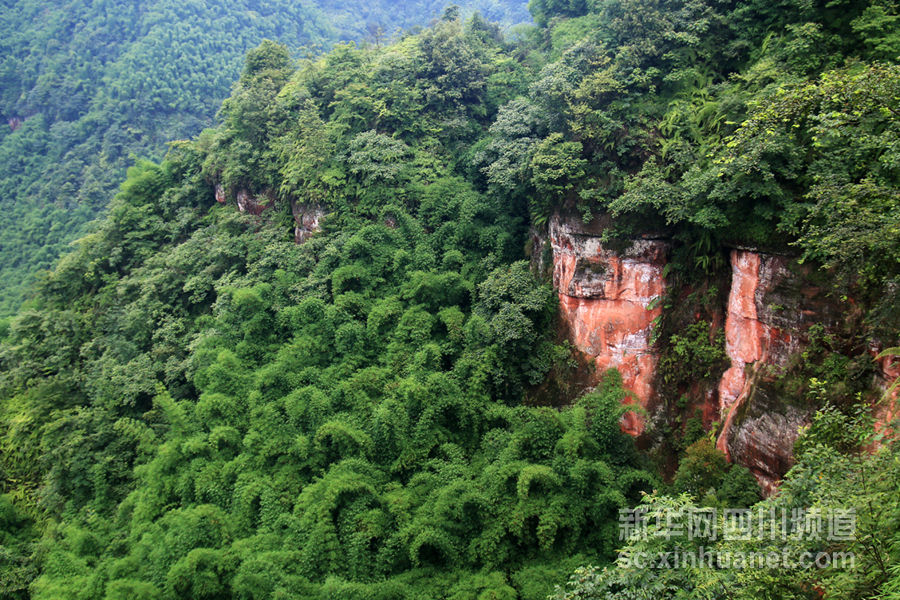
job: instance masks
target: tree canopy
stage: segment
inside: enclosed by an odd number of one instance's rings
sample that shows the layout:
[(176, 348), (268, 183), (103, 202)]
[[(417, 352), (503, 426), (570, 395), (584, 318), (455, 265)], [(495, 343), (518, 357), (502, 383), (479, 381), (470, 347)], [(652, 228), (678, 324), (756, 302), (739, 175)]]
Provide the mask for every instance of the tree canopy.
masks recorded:
[[(896, 455), (888, 436), (875, 434), (863, 395), (871, 385), (869, 345), (857, 338), (846, 348), (820, 330), (780, 385), (821, 410), (797, 446), (798, 462), (779, 494), (756, 507), (824, 506), (843, 495), (888, 510), (861, 515), (863, 537), (847, 542), (865, 558), (856, 568), (802, 574), (629, 571), (615, 567), (616, 551), (690, 547), (691, 539), (619, 540), (619, 509), (746, 506), (759, 502), (759, 489), (746, 469), (729, 464), (697, 419), (673, 433), (669, 473), (621, 430), (626, 392), (618, 371), (592, 374), (599, 384), (587, 393), (567, 383), (579, 377), (579, 356), (560, 334), (556, 293), (529, 265), (529, 241), (560, 206), (613, 217), (607, 239), (662, 229), (673, 237), (672, 277), (713, 277), (725, 244), (792, 250), (833, 275), (835, 292), (855, 291), (870, 323), (896, 337), (897, 101), (897, 7), (885, 2), (663, 0), (531, 1), (535, 24), (508, 34), (478, 14), (450, 8), (427, 29), (369, 43), (345, 42), (320, 55), (266, 40), (247, 53), (243, 67), (227, 62), (255, 38), (214, 34), (182, 51), (159, 24), (171, 13), (195, 34), (195, 11), (238, 22), (214, 3), (138, 8), (122, 25), (148, 27), (178, 59), (123, 49), (97, 97), (40, 86), (39, 68), (1, 72), (21, 89), (58, 93), (56, 116), (36, 115), (0, 144), (41, 145), (51, 133), (76, 143), (75, 130), (120, 102), (153, 122), (188, 128), (183, 114), (214, 101), (218, 77), (236, 79), (212, 126), (153, 159), (134, 160), (103, 218), (33, 285), (30, 301), (0, 327), (0, 593), (11, 598), (410, 598), (545, 598), (580, 567), (560, 598), (813, 597), (869, 598), (896, 589)], [(660, 380), (673, 391), (710, 378), (723, 361), (723, 341), (700, 316), (682, 330), (660, 337)], [(177, 72), (194, 54), (231, 70), (197, 69), (199, 83), (127, 100), (156, 69)], [(305, 21), (254, 5), (242, 14), (263, 33), (289, 28), (295, 40), (332, 42)], [(65, 179), (96, 206), (125, 157), (102, 154), (104, 179)], [(36, 177), (39, 154), (23, 154), (9, 178)], [(122, 135), (148, 145), (143, 134), (110, 120), (109, 144)], [(718, 294), (699, 288), (685, 303), (689, 313)], [(59, 50), (72, 77), (92, 65)], [(105, 36), (103, 7), (82, 33)], [(311, 214), (318, 222), (295, 244), (295, 227)], [(3, 105), (40, 107), (27, 91)], [(49, 153), (42, 158), (69, 170), (72, 165)], [(59, 11), (60, 27), (83, 31)], [(490, 17), (505, 5), (480, 3)]]

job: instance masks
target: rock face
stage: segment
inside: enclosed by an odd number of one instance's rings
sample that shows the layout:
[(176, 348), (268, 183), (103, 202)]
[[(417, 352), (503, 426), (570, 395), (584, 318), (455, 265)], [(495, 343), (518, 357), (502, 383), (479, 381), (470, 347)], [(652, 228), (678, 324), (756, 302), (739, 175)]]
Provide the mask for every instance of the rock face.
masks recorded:
[(719, 384), (720, 405), (725, 410), (749, 392), (748, 368), (757, 363), (783, 365), (789, 355), (799, 350), (809, 327), (824, 318), (827, 304), (814, 301), (822, 292), (817, 287), (802, 287), (802, 281), (798, 282), (800, 273), (793, 272), (788, 268), (790, 261), (787, 257), (744, 250), (734, 250), (731, 254), (732, 278), (726, 317), (726, 351), (732, 363)]
[(842, 309), (818, 287), (809, 283), (808, 271), (787, 257), (745, 250), (733, 250), (731, 254), (732, 278), (725, 323), (726, 350), (732, 364), (719, 383), (719, 411), (724, 423), (717, 445), (732, 460), (749, 468), (761, 483), (765, 492), (770, 494), (792, 463), (793, 445), (801, 427), (809, 421), (813, 407), (799, 405), (796, 399), (779, 397), (770, 383), (782, 371), (790, 359), (808, 343), (808, 332), (813, 325), (821, 325), (827, 330), (835, 330)]
[(321, 205), (312, 203), (302, 203), (292, 202), (291, 207), (295, 225), (295, 243), (302, 244), (314, 234), (321, 229), (321, 220), (326, 214), (324, 209)]
[[(272, 194), (263, 194), (255, 195), (245, 188), (239, 188), (235, 193), (235, 197), (238, 210), (242, 213), (247, 213), (258, 216), (274, 206), (274, 202), (269, 196)], [(214, 191), (215, 199), (218, 203), (223, 204), (227, 203), (227, 195), (223, 185), (217, 182), (214, 186)]]
[(254, 195), (245, 189), (239, 189), (236, 193), (236, 200), (238, 208), (241, 213), (247, 213), (259, 216), (274, 205), (271, 200), (264, 195)]
[(223, 185), (220, 183), (215, 184), (215, 198), (218, 203), (222, 204), (226, 204), (226, 196)]
[[(295, 225), (294, 236), (296, 244), (302, 244), (321, 228), (321, 220), (326, 214), (323, 206), (315, 203), (302, 203), (291, 201), (291, 209)], [(247, 213), (258, 216), (275, 206), (274, 195), (271, 191), (256, 195), (241, 187), (235, 193), (235, 198), (238, 209), (241, 213)], [(220, 183), (215, 183), (214, 188), (215, 200), (221, 204), (227, 203), (227, 196), (224, 186)]]
[[(877, 360), (876, 379), (875, 383), (876, 389), (882, 390), (884, 398), (876, 407), (875, 415), (876, 419), (876, 431), (882, 431), (894, 426), (891, 423), (900, 415), (900, 386), (890, 390), (894, 383), (900, 379), (900, 357), (886, 356)], [(870, 353), (874, 360), (882, 351), (884, 347), (880, 344), (876, 347), (870, 348)]]
[[(827, 296), (824, 289), (811, 283), (812, 272), (789, 257), (736, 248), (731, 253), (732, 278), (725, 316), (726, 351), (731, 364), (717, 385), (700, 391), (704, 421), (720, 420), (724, 424), (716, 445), (733, 461), (748, 467), (769, 494), (792, 464), (793, 445), (800, 427), (808, 423), (814, 408), (781, 393), (775, 383), (792, 358), (808, 344), (810, 327), (820, 325), (827, 331), (836, 330), (848, 307)], [(535, 236), (533, 259), (538, 270), (552, 270), (553, 283), (559, 295), (562, 320), (572, 343), (594, 363), (598, 375), (610, 367), (620, 370), (625, 386), (651, 415), (660, 402), (655, 396), (658, 355), (651, 342), (654, 319), (662, 313), (653, 301), (666, 293), (664, 270), (671, 247), (666, 239), (637, 238), (621, 248), (608, 247), (600, 241), (604, 224), (597, 220), (586, 226), (578, 216), (555, 215), (551, 218), (546, 239)], [(644, 421), (630, 412), (622, 422), (623, 429), (636, 436), (644, 432)]]
[[(651, 303), (664, 293), (664, 269), (669, 246), (667, 241), (650, 239), (633, 240), (627, 248), (616, 250), (604, 247), (595, 228), (584, 225), (578, 217), (557, 216), (552, 217), (549, 226), (549, 240), (553, 256), (553, 283), (559, 295), (562, 317), (573, 344), (593, 361), (599, 374), (613, 367), (621, 372), (625, 387), (634, 393), (636, 401), (646, 408), (653, 397), (653, 386), (657, 357), (651, 343), (652, 322), (661, 312), (660, 308), (651, 309)], [(628, 413), (623, 421), (623, 429), (635, 435), (642, 433), (645, 424), (633, 413)]]
[(773, 392), (772, 388), (762, 385), (740, 402), (732, 405), (727, 423), (719, 438), (719, 447), (726, 452), (731, 460), (748, 468), (756, 478), (767, 497), (777, 489), (777, 484), (793, 464), (793, 446), (799, 434), (799, 429), (810, 422), (812, 408), (788, 403)]

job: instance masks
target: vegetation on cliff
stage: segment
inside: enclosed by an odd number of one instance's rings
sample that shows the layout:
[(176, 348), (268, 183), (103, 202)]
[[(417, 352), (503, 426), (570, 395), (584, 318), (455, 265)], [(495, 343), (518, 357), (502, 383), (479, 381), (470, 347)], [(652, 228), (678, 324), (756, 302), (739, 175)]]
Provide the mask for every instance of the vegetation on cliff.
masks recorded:
[[(239, 73), (243, 54), (266, 38), (279, 41), (300, 53), (315, 53), (338, 41), (352, 39), (381, 44), (397, 35), (398, 30), (425, 25), (442, 14), (442, 1), (361, 2), (357, 0), (228, 2), (218, 0), (198, 2), (112, 0), (96, 2), (14, 0), (4, 3), (0, 23), (0, 201), (4, 216), (0, 231), (0, 317), (13, 313), (21, 303), (37, 271), (51, 268), (60, 255), (70, 250), (70, 243), (90, 230), (89, 222), (102, 215), (134, 155), (161, 160), (167, 141), (192, 137), (208, 126)], [(483, 0), (459, 3), (469, 12), (476, 7), (507, 26), (529, 20), (523, 1)]]
[[(594, 391), (561, 408), (547, 406), (578, 365), (571, 348), (556, 337), (556, 295), (525, 263), (529, 226), (541, 226), (560, 204), (616, 215), (614, 235), (639, 227), (668, 229), (677, 241), (672, 277), (712, 272), (723, 241), (797, 247), (809, 260), (854, 272), (850, 282), (882, 331), (897, 332), (890, 309), (896, 234), (898, 55), (895, 6), (887, 3), (715, 0), (531, 1), (536, 26), (509, 40), (490, 22), (449, 8), (435, 26), (382, 47), (341, 44), (322, 57), (292, 59), (286, 47), (267, 41), (251, 52), (214, 129), (172, 146), (164, 161), (136, 161), (102, 223), (37, 284), (32, 302), (0, 330), (0, 593), (12, 598), (544, 598), (579, 565), (611, 563), (619, 544), (619, 512), (656, 488), (648, 506), (739, 506), (758, 498), (746, 469), (728, 466), (703, 431), (695, 431), (673, 483), (665, 485), (619, 427), (625, 391), (613, 370)], [(765, 570), (742, 577), (690, 572), (581, 571), (568, 595), (573, 598), (790, 597), (869, 597), (895, 588), (897, 513), (891, 503), (875, 538), (860, 539), (860, 551), (879, 550), (856, 569), (796, 574)], [(893, 445), (860, 433), (873, 430), (849, 393), (821, 412), (799, 446), (799, 461), (774, 506), (810, 506), (847, 493), (864, 505), (880, 502), (898, 490)], [(720, 341), (704, 340), (705, 323), (659, 341), (696, 363), (686, 370), (673, 358), (668, 383), (707, 376), (721, 361)], [(302, 245), (294, 244), (295, 213), (323, 211), (322, 229)], [(809, 363), (838, 379), (847, 373), (839, 351), (824, 350)], [(797, 388), (812, 395), (827, 384), (817, 380)]]

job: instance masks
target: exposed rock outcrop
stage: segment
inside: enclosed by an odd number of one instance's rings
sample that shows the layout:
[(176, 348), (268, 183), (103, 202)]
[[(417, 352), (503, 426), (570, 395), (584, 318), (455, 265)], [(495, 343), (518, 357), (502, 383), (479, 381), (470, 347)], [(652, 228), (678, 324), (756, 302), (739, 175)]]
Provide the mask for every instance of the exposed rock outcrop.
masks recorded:
[(900, 386), (892, 387), (900, 378), (900, 357), (892, 356), (885, 356), (877, 359), (884, 347), (879, 343), (870, 349), (870, 353), (877, 364), (875, 387), (883, 392), (875, 407), (876, 430), (885, 431), (895, 427), (894, 422), (900, 415)]
[[(853, 303), (842, 303), (827, 294), (824, 286), (813, 284), (813, 271), (790, 257), (739, 248), (730, 253), (732, 276), (725, 317), (726, 351), (731, 364), (717, 384), (697, 391), (704, 422), (723, 421), (717, 445), (730, 459), (749, 468), (769, 494), (793, 462), (793, 445), (801, 426), (807, 424), (815, 407), (785, 395), (776, 383), (794, 357), (808, 345), (811, 326), (820, 324), (826, 332), (836, 330)], [(618, 249), (601, 242), (604, 223), (597, 219), (586, 226), (577, 215), (555, 214), (549, 221), (546, 239), (537, 234), (533, 240), (533, 260), (537, 270), (552, 272), (553, 283), (559, 295), (562, 319), (571, 343), (594, 363), (598, 375), (610, 367), (620, 370), (626, 388), (651, 415), (662, 404), (656, 396), (658, 353), (651, 342), (654, 321), (662, 311), (653, 301), (667, 293), (664, 273), (671, 242), (655, 237), (635, 239)], [(623, 429), (638, 436), (646, 429), (642, 419), (630, 412), (623, 421)]]
[[(598, 374), (614, 367), (621, 372), (625, 388), (633, 392), (638, 403), (647, 408), (653, 396), (653, 380), (658, 359), (651, 342), (653, 320), (662, 312), (660, 308), (651, 308), (651, 304), (665, 292), (663, 272), (669, 247), (668, 241), (656, 239), (637, 239), (621, 250), (606, 247), (601, 243), (597, 223), (587, 227), (578, 217), (555, 214), (549, 222), (549, 242), (552, 249), (553, 283), (559, 295), (562, 317), (574, 345), (594, 362)], [(628, 413), (623, 421), (623, 428), (636, 436), (644, 430), (643, 420), (633, 413)]]
[[(297, 244), (302, 244), (321, 228), (321, 221), (326, 214), (324, 207), (317, 203), (302, 203), (291, 200), (291, 209), (295, 225), (294, 232), (294, 239)], [(270, 192), (265, 192), (261, 194), (253, 194), (245, 188), (238, 188), (235, 193), (235, 202), (240, 212), (258, 216), (275, 207), (274, 193)], [(214, 192), (215, 200), (221, 204), (227, 203), (228, 197), (224, 186), (217, 182), (214, 186)]]
[(305, 203), (291, 202), (292, 212), (295, 224), (295, 242), (300, 245), (307, 240), (315, 233), (321, 229), (321, 221), (326, 214), (324, 208), (320, 204), (314, 203)]
[(771, 384), (787, 365), (788, 361), (808, 343), (808, 332), (813, 325), (821, 325), (827, 330), (835, 330), (843, 309), (819, 287), (810, 283), (809, 270), (788, 257), (745, 250), (733, 250), (731, 254), (732, 280), (726, 315), (726, 351), (732, 363), (719, 383), (719, 410), (724, 421), (717, 445), (731, 459), (749, 468), (760, 482), (765, 492), (770, 493), (792, 463), (793, 446), (801, 426), (807, 423), (814, 407), (802, 405), (796, 398), (780, 398)]
[[(274, 206), (274, 201), (270, 196), (272, 194), (254, 194), (245, 188), (238, 188), (234, 193), (236, 204), (240, 213), (247, 213), (258, 216)], [(223, 204), (227, 203), (228, 196), (222, 183), (216, 182), (214, 185), (214, 193), (215, 199), (218, 203)]]
[(273, 201), (265, 195), (257, 195), (251, 194), (247, 189), (238, 189), (236, 193), (236, 200), (238, 208), (241, 213), (247, 213), (259, 216), (274, 205)]

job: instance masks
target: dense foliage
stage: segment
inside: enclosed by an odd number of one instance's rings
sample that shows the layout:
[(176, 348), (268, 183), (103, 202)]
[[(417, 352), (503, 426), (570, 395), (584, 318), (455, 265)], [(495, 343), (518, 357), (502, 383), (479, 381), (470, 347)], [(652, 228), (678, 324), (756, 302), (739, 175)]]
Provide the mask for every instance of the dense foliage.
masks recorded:
[[(451, 13), (435, 28), (382, 51), (345, 46), (294, 71), (285, 48), (269, 42), (250, 53), (234, 93), (222, 108), (222, 127), (174, 147), (162, 165), (142, 161), (132, 168), (104, 223), (41, 284), (36, 304), (13, 321), (3, 351), (3, 477), (12, 502), (43, 527), (46, 537), (36, 547), (23, 543), (6, 571), (22, 593), (40, 560), (40, 576), (29, 585), (32, 597), (234, 597), (480, 594), (541, 598), (580, 560), (609, 560), (615, 544), (617, 509), (634, 502), (654, 479), (640, 468), (631, 440), (619, 430), (621, 383), (611, 372), (602, 387), (565, 410), (522, 406), (522, 396), (551, 372), (569, 369), (569, 350), (554, 341), (555, 294), (534, 279), (521, 255), (528, 223), (520, 206), (483, 194), (458, 170), (452, 149), (465, 147), (526, 79), (526, 70), (510, 58), (498, 30), (477, 18), (464, 27)], [(321, 202), (331, 211), (322, 234), (297, 247), (286, 224), (292, 200)], [(212, 181), (220, 181), (228, 195), (244, 190), (275, 204), (258, 219), (214, 203)]]
[[(897, 140), (897, 8), (885, 2), (611, 0), (604, 2), (531, 1), (536, 26), (509, 38), (487, 20), (449, 8), (432, 27), (388, 44), (339, 44), (325, 56), (292, 58), (289, 48), (269, 41), (251, 51), (214, 128), (173, 146), (162, 162), (136, 161), (103, 221), (36, 286), (31, 303), (0, 329), (0, 593), (13, 598), (544, 598), (579, 564), (609, 565), (618, 546), (618, 510), (644, 500), (647, 507), (747, 506), (759, 498), (748, 471), (728, 464), (702, 427), (681, 443), (685, 453), (670, 483), (660, 481), (619, 426), (625, 392), (617, 372), (603, 373), (598, 388), (560, 408), (551, 406), (579, 363), (557, 336), (555, 294), (525, 263), (529, 226), (541, 227), (560, 204), (616, 215), (610, 239), (639, 227), (671, 231), (676, 244), (671, 277), (715, 273), (723, 241), (784, 249), (794, 244), (807, 260), (835, 268), (837, 285), (854, 289), (874, 324), (895, 337)], [(868, 597), (895, 589), (896, 457), (888, 440), (868, 438), (872, 423), (849, 386), (827, 394), (822, 380), (798, 385), (836, 403), (823, 410), (798, 446), (799, 461), (782, 493), (759, 506), (810, 506), (843, 497), (888, 511), (861, 517), (865, 562), (848, 571), (795, 574), (581, 569), (563, 598), (814, 597)], [(666, 338), (660, 378), (673, 391), (710, 377), (723, 361), (722, 341), (699, 316), (697, 322)], [(320, 230), (301, 245), (294, 244), (295, 219), (321, 214)], [(848, 371), (838, 352), (809, 358), (823, 375)], [(684, 542), (652, 539), (653, 549)]]
[[(208, 1), (188, 2), (169, 1), (37, 2), (33, 0), (5, 1), (0, 19), (0, 146), (0, 203), (5, 217), (0, 232), (0, 317), (17, 309), (36, 271), (50, 268), (73, 240), (88, 232), (88, 222), (102, 214), (121, 179), (132, 154), (161, 159), (167, 141), (191, 137), (210, 124), (240, 70), (243, 54), (266, 38), (281, 41), (297, 51), (314, 52), (344, 38), (382, 44), (399, 30), (424, 25), (441, 14), (444, 2), (287, 1), (241, 2)], [(468, 11), (475, 8), (508, 25), (528, 20), (524, 1), (459, 2)]]
[[(724, 535), (717, 540), (692, 539), (684, 532), (668, 537), (663, 527), (657, 527), (654, 517), (700, 508), (688, 494), (677, 496), (648, 495), (643, 502), (652, 523), (649, 535), (634, 536), (624, 545), (620, 565), (605, 568), (589, 567), (578, 569), (567, 586), (558, 588), (554, 600), (710, 599), (729, 598), (740, 600), (774, 599), (787, 600), (897, 598), (900, 582), (897, 574), (900, 557), (896, 541), (900, 525), (900, 475), (896, 440), (876, 431), (869, 407), (857, 406), (845, 411), (826, 404), (796, 442), (797, 462), (785, 479), (778, 494), (752, 507), (758, 519), (753, 531), (764, 531), (764, 535)], [(697, 553), (705, 545), (704, 551), (716, 557), (711, 564), (684, 564), (675, 568), (634, 568), (626, 559), (642, 553), (652, 556)], [(829, 515), (851, 506), (854, 510), (848, 536), (829, 535)], [(752, 556), (785, 557), (797, 563), (751, 564)], [(718, 512), (719, 532), (731, 526), (724, 512)]]

